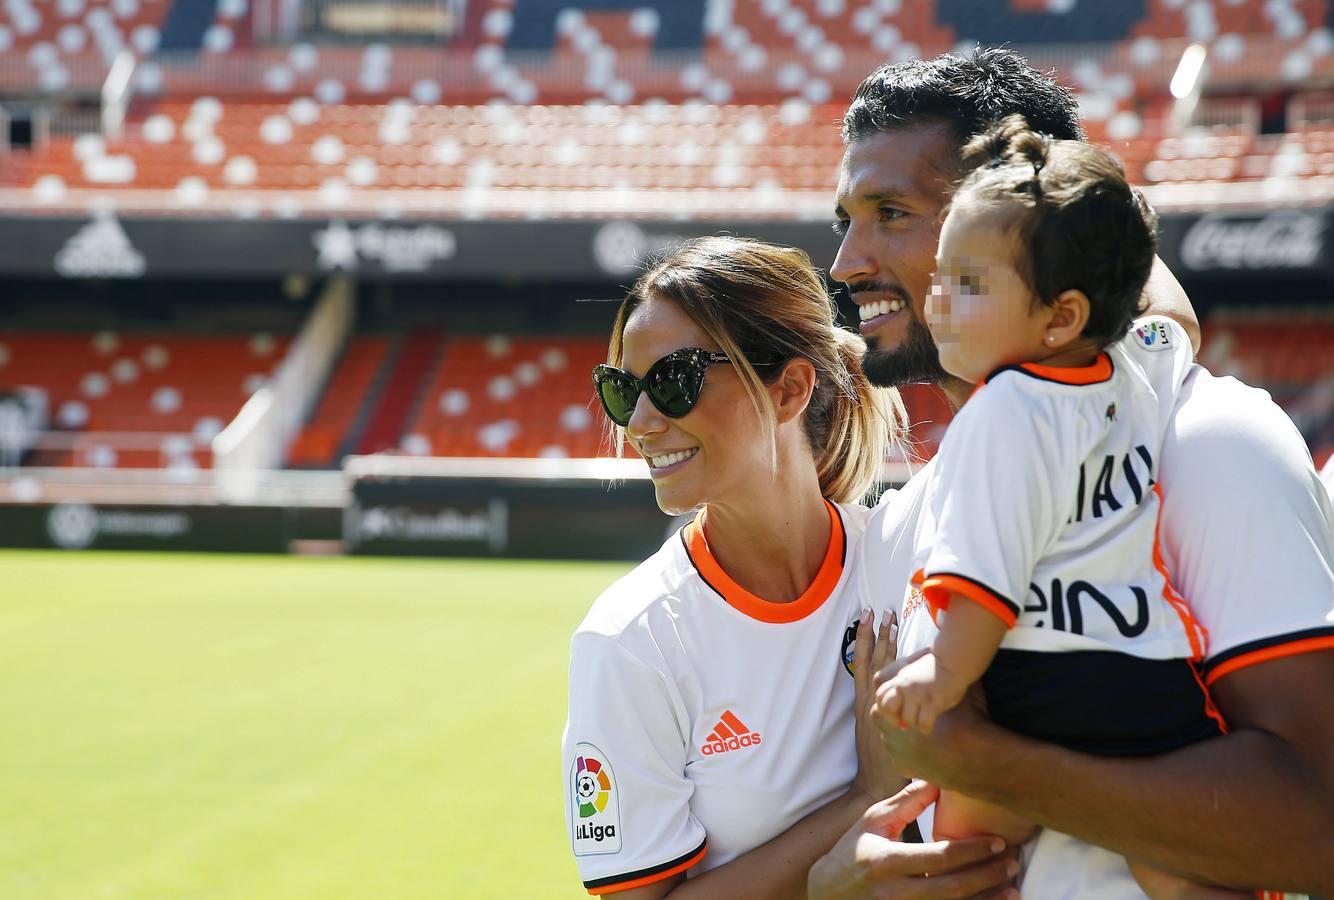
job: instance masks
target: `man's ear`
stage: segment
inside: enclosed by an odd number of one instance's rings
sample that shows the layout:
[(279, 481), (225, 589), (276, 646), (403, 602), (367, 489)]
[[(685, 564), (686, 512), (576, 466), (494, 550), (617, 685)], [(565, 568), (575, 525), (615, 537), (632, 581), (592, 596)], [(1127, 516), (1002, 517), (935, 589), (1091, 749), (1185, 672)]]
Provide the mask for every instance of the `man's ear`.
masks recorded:
[(810, 401), (816, 384), (817, 376), (813, 365), (809, 360), (802, 357), (796, 357), (783, 364), (782, 373), (768, 386), (777, 422), (782, 424), (800, 417), (805, 411)]
[(1059, 349), (1079, 339), (1089, 320), (1091, 309), (1090, 300), (1081, 290), (1069, 289), (1058, 295), (1054, 302), (1046, 308), (1047, 319), (1044, 331), (1044, 345), (1053, 349)]

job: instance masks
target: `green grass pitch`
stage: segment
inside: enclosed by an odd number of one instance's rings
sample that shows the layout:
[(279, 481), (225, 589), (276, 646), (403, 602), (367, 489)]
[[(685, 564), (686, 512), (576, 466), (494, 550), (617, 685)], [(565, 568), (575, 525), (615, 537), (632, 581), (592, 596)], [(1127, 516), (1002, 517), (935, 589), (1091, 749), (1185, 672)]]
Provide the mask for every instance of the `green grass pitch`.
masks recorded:
[(625, 564), (0, 552), (0, 897), (87, 900), (122, 898), (530, 898), (583, 896), (563, 823), (559, 742), (564, 718), (569, 635), (597, 593), (629, 567)]

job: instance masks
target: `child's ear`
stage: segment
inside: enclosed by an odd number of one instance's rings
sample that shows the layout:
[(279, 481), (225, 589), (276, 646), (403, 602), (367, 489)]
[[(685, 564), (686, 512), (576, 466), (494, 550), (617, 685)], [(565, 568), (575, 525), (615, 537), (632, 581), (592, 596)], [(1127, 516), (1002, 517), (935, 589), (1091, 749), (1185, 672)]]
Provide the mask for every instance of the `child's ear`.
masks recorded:
[(1082, 291), (1075, 289), (1068, 289), (1057, 296), (1054, 302), (1047, 307), (1047, 321), (1044, 333), (1044, 341), (1047, 347), (1060, 348), (1078, 339), (1089, 321), (1091, 307), (1089, 299)]

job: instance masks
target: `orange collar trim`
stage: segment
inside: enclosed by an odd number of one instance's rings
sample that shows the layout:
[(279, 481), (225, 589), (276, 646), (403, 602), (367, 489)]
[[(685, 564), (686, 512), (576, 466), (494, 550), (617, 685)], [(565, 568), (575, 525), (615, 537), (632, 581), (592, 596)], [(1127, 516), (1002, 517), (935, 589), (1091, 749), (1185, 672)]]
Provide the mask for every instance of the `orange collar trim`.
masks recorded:
[(1113, 373), (1113, 366), (1109, 353), (1101, 352), (1094, 363), (1085, 367), (1054, 367), (1031, 363), (1020, 364), (1019, 368), (1042, 379), (1073, 385), (1088, 385), (1104, 382), (1110, 379)]
[(1081, 386), (1105, 382), (1112, 377), (1114, 366), (1109, 354), (1102, 351), (1092, 365), (1076, 368), (1044, 366), (1036, 363), (1025, 363), (1014, 365), (1005, 365), (996, 369), (975, 385), (969, 395), (970, 400), (974, 395), (999, 374), (1006, 371), (1017, 371), (1039, 379), (1065, 384)]
[(778, 603), (762, 599), (735, 582), (720, 566), (709, 549), (702, 527), (702, 512), (683, 529), (682, 537), (688, 556), (703, 580), (731, 606), (754, 619), (773, 624), (797, 622), (815, 612), (831, 596), (843, 573), (846, 554), (846, 536), (840, 514), (827, 498), (825, 502), (831, 525), (831, 536), (824, 560), (813, 582), (799, 598), (792, 602)]

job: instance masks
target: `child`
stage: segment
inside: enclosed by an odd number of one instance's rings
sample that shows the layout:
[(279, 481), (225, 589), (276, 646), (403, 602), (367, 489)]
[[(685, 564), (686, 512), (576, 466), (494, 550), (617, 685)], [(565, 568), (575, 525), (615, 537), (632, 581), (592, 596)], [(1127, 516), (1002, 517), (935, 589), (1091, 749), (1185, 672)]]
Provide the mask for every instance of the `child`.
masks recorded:
[[(1196, 671), (1207, 637), (1173, 588), (1157, 548), (1157, 460), (1171, 409), (1194, 355), (1183, 329), (1165, 318), (1135, 319), (1155, 254), (1155, 216), (1112, 157), (1091, 145), (1040, 136), (1015, 115), (964, 148), (968, 173), (952, 200), (940, 237), (936, 277), (925, 312), (945, 370), (979, 387), (951, 424), (939, 452), (925, 502), (914, 580), (940, 629), (931, 650), (879, 688), (877, 714), (883, 721), (930, 732), (937, 715), (957, 705), (980, 680), (992, 719), (1014, 730), (1088, 752), (1123, 755), (1158, 753), (1221, 733), (1223, 725)], [(947, 791), (934, 814), (937, 838), (990, 832), (1020, 843), (1035, 827), (1003, 810)], [(1140, 887), (1156, 898), (1246, 896), (1205, 887), (1132, 863)]]

